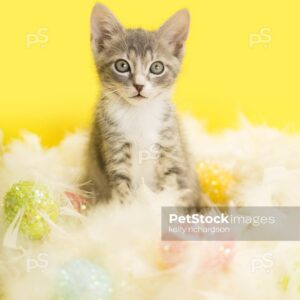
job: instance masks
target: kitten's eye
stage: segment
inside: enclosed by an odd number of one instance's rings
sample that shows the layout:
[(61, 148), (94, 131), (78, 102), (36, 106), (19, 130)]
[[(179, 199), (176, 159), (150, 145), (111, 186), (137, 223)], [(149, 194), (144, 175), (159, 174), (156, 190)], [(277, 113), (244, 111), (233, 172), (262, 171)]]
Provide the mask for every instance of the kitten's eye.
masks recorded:
[(120, 59), (115, 62), (115, 68), (118, 72), (123, 73), (129, 72), (130, 71), (130, 67), (128, 62), (126, 60)]
[(164, 69), (165, 68), (163, 63), (159, 61), (152, 63), (152, 65), (150, 67), (150, 72), (156, 75), (160, 75), (159, 74), (163, 73)]

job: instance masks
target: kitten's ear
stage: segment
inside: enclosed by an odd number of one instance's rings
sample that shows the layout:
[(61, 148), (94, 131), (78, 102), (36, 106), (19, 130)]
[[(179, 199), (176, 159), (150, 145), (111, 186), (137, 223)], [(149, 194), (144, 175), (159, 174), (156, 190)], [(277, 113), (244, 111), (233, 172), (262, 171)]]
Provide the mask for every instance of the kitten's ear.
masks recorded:
[(182, 9), (176, 13), (170, 18), (159, 28), (158, 32), (161, 39), (169, 43), (173, 47), (174, 55), (178, 57), (181, 57), (183, 53), (183, 47), (186, 40), (188, 36), (190, 21), (190, 15), (187, 9)]
[(96, 4), (93, 9), (91, 16), (91, 37), (92, 47), (95, 53), (99, 53), (101, 51), (105, 48), (105, 44), (116, 34), (120, 34), (125, 31), (123, 27), (117, 19), (108, 8), (101, 4)]

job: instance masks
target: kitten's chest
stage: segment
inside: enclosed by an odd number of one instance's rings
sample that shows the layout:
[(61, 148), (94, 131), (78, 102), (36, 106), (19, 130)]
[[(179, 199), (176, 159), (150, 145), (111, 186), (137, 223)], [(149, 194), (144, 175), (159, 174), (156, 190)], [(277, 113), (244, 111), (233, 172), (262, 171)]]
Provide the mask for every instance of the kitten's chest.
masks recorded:
[(133, 145), (141, 149), (149, 147), (159, 141), (160, 132), (162, 127), (162, 122), (164, 113), (166, 109), (165, 103), (157, 101), (157, 102), (150, 103), (139, 106), (127, 106), (117, 105), (112, 108), (112, 114), (114, 120), (118, 126), (118, 131), (121, 132), (124, 138)]
[(134, 187), (138, 187), (142, 181), (149, 186), (154, 186), (155, 174), (155, 168), (158, 157), (157, 145), (160, 141), (160, 134), (163, 124), (163, 118), (165, 106), (159, 103), (142, 107), (133, 107), (125, 111), (119, 110), (118, 113), (117, 119), (119, 130), (122, 134), (125, 140), (131, 144), (131, 154), (132, 166), (131, 170), (132, 180)]
[(129, 141), (134, 147), (142, 149), (147, 148), (159, 141), (159, 133), (161, 129), (161, 121), (153, 116), (149, 115), (137, 115), (139, 114), (125, 118), (119, 124), (121, 128), (123, 134), (127, 141)]

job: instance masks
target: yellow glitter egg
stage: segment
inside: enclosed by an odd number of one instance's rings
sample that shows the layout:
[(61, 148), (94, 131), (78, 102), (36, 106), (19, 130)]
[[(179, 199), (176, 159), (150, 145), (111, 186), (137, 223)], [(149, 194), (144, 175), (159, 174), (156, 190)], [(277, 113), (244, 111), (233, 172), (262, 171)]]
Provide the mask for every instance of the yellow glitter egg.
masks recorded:
[(289, 284), (290, 281), (290, 277), (288, 275), (284, 275), (284, 277), (283, 275), (281, 279), (280, 277), (279, 285), (282, 291), (287, 291)]
[(283, 275), (279, 280), (279, 286), (281, 290), (285, 293), (286, 297), (286, 299), (299, 299), (300, 295), (300, 262), (296, 261), (292, 266), (287, 274)]
[(200, 163), (197, 168), (199, 177), (200, 185), (203, 193), (207, 195), (214, 204), (223, 205), (227, 205), (230, 198), (230, 193), (235, 180), (232, 173), (227, 170), (223, 169), (216, 164), (210, 161), (206, 161)]
[(41, 239), (50, 232), (50, 227), (42, 215), (44, 212), (52, 222), (56, 222), (59, 214), (59, 203), (54, 199), (47, 186), (42, 184), (29, 181), (20, 181), (12, 186), (4, 197), (4, 212), (7, 223), (9, 224), (13, 223), (18, 213), (23, 210), (23, 212), (20, 224), (20, 231), (31, 239), (35, 240), (39, 240)]

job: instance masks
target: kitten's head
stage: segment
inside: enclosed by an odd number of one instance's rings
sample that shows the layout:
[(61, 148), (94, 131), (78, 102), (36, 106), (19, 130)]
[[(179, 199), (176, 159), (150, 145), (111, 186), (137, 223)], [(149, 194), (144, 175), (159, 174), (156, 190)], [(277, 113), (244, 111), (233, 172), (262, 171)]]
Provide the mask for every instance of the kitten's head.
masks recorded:
[(106, 92), (113, 94), (132, 104), (138, 104), (155, 98), (167, 96), (171, 91), (179, 71), (183, 54), (184, 43), (187, 37), (189, 28), (189, 14), (187, 10), (181, 10), (174, 15), (167, 21), (156, 31), (147, 31), (140, 29), (126, 30), (106, 7), (100, 4), (96, 4), (91, 15), (91, 41), (97, 68), (101, 79), (102, 84)]

